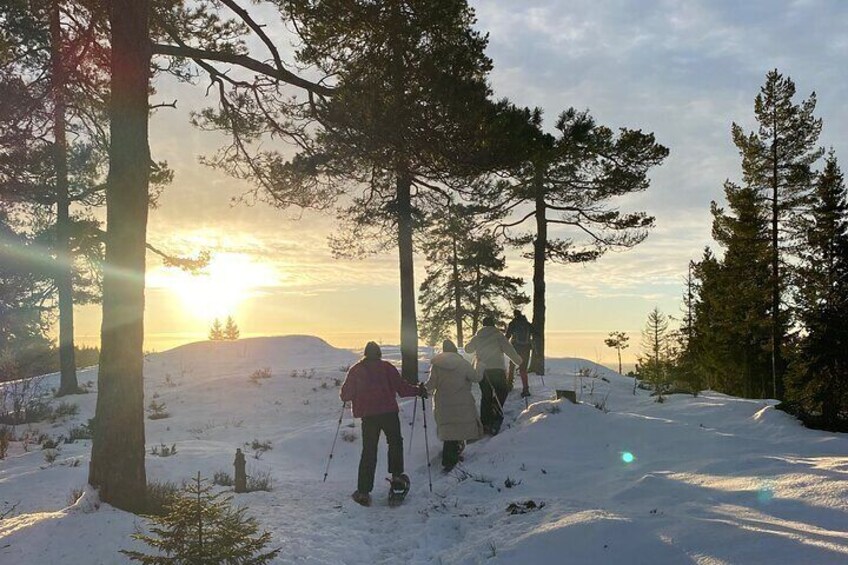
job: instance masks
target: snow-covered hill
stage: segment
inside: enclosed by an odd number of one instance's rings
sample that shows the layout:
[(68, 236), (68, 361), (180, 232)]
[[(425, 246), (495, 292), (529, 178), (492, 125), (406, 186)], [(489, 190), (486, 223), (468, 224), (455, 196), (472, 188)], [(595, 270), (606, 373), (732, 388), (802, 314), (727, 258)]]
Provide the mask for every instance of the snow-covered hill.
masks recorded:
[[(279, 563), (716, 563), (845, 563), (848, 558), (848, 436), (807, 430), (768, 403), (709, 393), (696, 397), (675, 395), (659, 406), (643, 391), (632, 395), (632, 380), (582, 359), (550, 360), (545, 378), (530, 376), (534, 395), (527, 410), (514, 392), (507, 401), (507, 426), (501, 434), (469, 445), (462, 468), (444, 476), (437, 463), (440, 447), (429, 419), (434, 493), (429, 493), (420, 404), (407, 467), (414, 485), (403, 507), (388, 509), (378, 485), (373, 508), (362, 508), (351, 501), (359, 453), (359, 424), (345, 414), (343, 431), (355, 441), (339, 441), (326, 484), (321, 481), (341, 406), (336, 392), (345, 369), (357, 356), (308, 336), (247, 339), (232, 343), (196, 343), (148, 357), (146, 365), (146, 399), (164, 403), (170, 418), (147, 421), (147, 447), (176, 444), (176, 456), (147, 458), (149, 480), (181, 482), (199, 471), (210, 478), (218, 470), (231, 471), (236, 447), (249, 451), (248, 472), (271, 474), (274, 490), (236, 496), (273, 536), (275, 545), (283, 548)], [(20, 442), (13, 443), (7, 460), (0, 461), (0, 514), (17, 504), (12, 516), (0, 521), (0, 562), (21, 564), (68, 563), (123, 563), (118, 549), (138, 546), (128, 536), (145, 521), (103, 505), (96, 510), (88, 495), (70, 505), (69, 494), (85, 485), (90, 441), (63, 445), (57, 458), (51, 465), (37, 446), (25, 453)], [(62, 422), (19, 427), (16, 432), (60, 436), (93, 415), (95, 394), (67, 398), (80, 407), (79, 414)], [(580, 404), (552, 400), (555, 389), (576, 389)], [(270, 442), (272, 448), (255, 459), (246, 442)], [(270, 367), (271, 378), (250, 380), (251, 372)], [(404, 422), (412, 421), (412, 401), (402, 403)], [(81, 381), (96, 380), (96, 368), (81, 372)], [(382, 452), (377, 476), (386, 468)], [(404, 427), (408, 445), (412, 428)]]

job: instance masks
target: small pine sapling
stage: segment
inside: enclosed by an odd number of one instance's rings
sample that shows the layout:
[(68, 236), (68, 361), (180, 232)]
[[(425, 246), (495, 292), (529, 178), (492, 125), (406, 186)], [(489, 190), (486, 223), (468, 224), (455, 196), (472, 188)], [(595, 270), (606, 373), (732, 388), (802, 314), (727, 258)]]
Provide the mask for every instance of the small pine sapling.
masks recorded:
[(120, 551), (131, 560), (148, 565), (219, 563), (237, 563), (261, 565), (271, 562), (279, 554), (280, 549), (267, 550), (267, 546), (271, 539), (270, 532), (260, 532), (255, 518), (247, 516), (245, 507), (234, 508), (230, 505), (233, 498), (214, 493), (198, 473), (197, 477), (184, 487), (184, 492), (165, 503), (165, 515), (151, 518), (150, 534), (136, 533), (132, 537), (145, 543), (157, 552), (153, 554), (130, 550)]

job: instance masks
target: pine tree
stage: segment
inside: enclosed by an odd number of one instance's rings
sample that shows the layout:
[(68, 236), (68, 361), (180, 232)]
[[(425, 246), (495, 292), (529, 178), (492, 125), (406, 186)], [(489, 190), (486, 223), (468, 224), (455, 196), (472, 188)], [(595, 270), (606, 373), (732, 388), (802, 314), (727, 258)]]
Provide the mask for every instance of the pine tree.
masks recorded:
[(649, 314), (642, 336), (643, 355), (639, 359), (639, 373), (642, 378), (652, 384), (657, 397), (657, 402), (664, 402), (664, 393), (669, 383), (669, 353), (668, 318), (655, 307)]
[[(309, 104), (282, 104), (276, 91), (259, 92), (262, 104), (244, 103), (244, 96), (233, 94), (224, 112), (204, 113), (204, 123), (253, 140), (267, 132), (290, 131), (304, 149), (290, 161), (277, 154), (249, 155), (239, 150), (224, 152), (213, 164), (239, 177), (252, 170), (250, 177), (268, 192), (268, 200), (282, 207), (305, 202), (319, 207), (334, 203), (339, 194), (363, 186), (364, 191), (353, 194), (340, 216), (341, 232), (331, 241), (335, 253), (347, 255), (397, 249), (399, 263), (402, 371), (407, 380), (417, 381), (418, 339), (413, 256), (414, 232), (425, 225), (422, 210), (430, 199), (440, 198), (459, 177), (476, 175), (478, 164), (468, 156), (480, 146), (478, 139), (484, 114), (490, 110), (486, 77), (492, 65), (484, 52), (488, 39), (473, 28), (475, 14), (465, 1), (422, 0), (354, 1), (342, 5), (330, 0), (298, 0), (279, 4), (294, 23), (302, 45), (297, 52), (298, 63), (313, 67), (320, 75), (332, 76), (335, 84), (330, 93), (312, 97)], [(308, 133), (291, 124), (305, 121), (311, 124)], [(275, 111), (271, 125), (266, 105)]]
[(629, 346), (629, 337), (625, 332), (618, 331), (614, 332), (610, 332), (609, 337), (604, 340), (604, 342), (607, 347), (614, 348), (617, 352), (618, 358), (619, 374), (623, 374), (622, 369), (621, 353), (623, 349), (627, 349)]
[(509, 237), (517, 247), (532, 247), (527, 256), (533, 259), (533, 325), (537, 332), (531, 370), (544, 375), (544, 339), (546, 308), (546, 266), (548, 262), (568, 264), (594, 261), (610, 249), (629, 249), (645, 239), (654, 219), (643, 212), (622, 213), (610, 203), (616, 198), (645, 190), (649, 187), (648, 170), (663, 162), (669, 150), (657, 143), (652, 135), (636, 130), (621, 129), (617, 135), (609, 128), (597, 124), (587, 112), (578, 112), (572, 108), (561, 113), (556, 123), (557, 136), (542, 132), (541, 110), (528, 111), (527, 118), (533, 130), (530, 135), (520, 132), (528, 145), (527, 156), (514, 172), (515, 182), (505, 189), (500, 183), (495, 184), (495, 193), (482, 193), (482, 200), (499, 202), (500, 210), (515, 210), (520, 219), (503, 221), (500, 226), (505, 232), (531, 221), (531, 232)]
[(157, 554), (147, 554), (137, 551), (121, 550), (129, 559), (148, 565), (160, 565), (175, 564), (196, 565), (219, 564), (259, 565), (270, 562), (278, 556), (280, 549), (266, 550), (271, 537), (267, 531), (258, 535), (259, 529), (255, 519), (246, 515), (246, 508), (242, 507), (235, 509), (231, 507), (232, 497), (224, 497), (219, 493), (212, 493), (212, 488), (198, 473), (197, 477), (186, 485), (184, 493), (166, 503), (166, 514), (152, 517), (151, 535), (135, 533), (132, 537), (145, 543), (155, 550)]
[(835, 155), (831, 152), (816, 184), (810, 211), (810, 221), (806, 227), (800, 255), (803, 261), (798, 269), (798, 287), (797, 303), (803, 328), (798, 355), (790, 364), (787, 397), (800, 408), (800, 415), (810, 424), (833, 430), (848, 431), (848, 194)]
[(218, 318), (215, 318), (211, 327), (210, 328), (208, 339), (214, 341), (220, 341), (224, 339), (224, 331), (220, 322)]
[(231, 316), (228, 316), (226, 320), (225, 326), (223, 330), (222, 337), (223, 340), (227, 340), (234, 341), (239, 339), (240, 331), (237, 325)]
[(107, 210), (107, 231), (103, 292), (103, 316), (97, 398), (88, 483), (98, 488), (101, 500), (124, 510), (137, 511), (144, 507), (146, 491), (143, 373), (144, 297), (146, 234), (149, 201), (150, 157), (148, 134), (150, 75), (150, 0), (113, 0), (109, 11), (112, 61), (111, 75), (109, 172), (106, 192)]
[(453, 334), (461, 348), (467, 331), (476, 333), (483, 317), (488, 316), (503, 319), (511, 308), (519, 307), (528, 303), (529, 299), (521, 290), (524, 280), (502, 274), (506, 267), (502, 244), (492, 234), (481, 227), (480, 220), (475, 214), (477, 207), (451, 203), (431, 213), (430, 226), (423, 239), (425, 254), (428, 260), (427, 276), (420, 287), (419, 301), (422, 311), (420, 328), (422, 338), (433, 344)]
[(794, 81), (780, 74), (776, 69), (767, 74), (765, 83), (755, 101), (754, 110), (758, 125), (757, 131), (746, 134), (740, 126), (734, 123), (732, 129), (733, 140), (741, 155), (744, 183), (768, 202), (770, 247), (771, 331), (772, 394), (777, 398), (783, 398), (783, 375), (785, 368), (783, 344), (790, 321), (783, 307), (785, 293), (789, 284), (789, 273), (785, 266), (788, 257), (792, 255), (799, 236), (798, 225), (802, 210), (811, 192), (814, 180), (813, 165), (824, 153), (817, 145), (823, 122), (813, 116), (817, 102), (815, 93), (798, 105), (793, 101), (796, 91)]

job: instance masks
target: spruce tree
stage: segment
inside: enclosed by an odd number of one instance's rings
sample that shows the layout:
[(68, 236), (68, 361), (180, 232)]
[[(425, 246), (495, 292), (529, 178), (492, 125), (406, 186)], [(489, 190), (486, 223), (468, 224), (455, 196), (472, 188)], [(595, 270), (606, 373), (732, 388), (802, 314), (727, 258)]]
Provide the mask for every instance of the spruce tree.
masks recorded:
[(702, 295), (702, 300), (709, 300), (714, 327), (712, 347), (720, 365), (717, 376), (722, 392), (747, 397), (767, 397), (772, 391), (768, 383), (771, 316), (770, 271), (770, 252), (767, 216), (754, 189), (727, 182), (724, 187), (730, 213), (726, 212), (714, 202), (712, 206), (713, 222), (713, 237), (725, 251), (712, 284), (703, 288), (713, 294)]
[(800, 254), (802, 261), (798, 269), (798, 285), (797, 302), (800, 321), (804, 330), (800, 338), (799, 352), (790, 366), (787, 396), (800, 410), (801, 416), (811, 424), (834, 430), (848, 431), (848, 194), (835, 156), (831, 151), (816, 184)]
[(278, 556), (280, 549), (266, 550), (272, 536), (267, 532), (260, 533), (255, 519), (246, 515), (246, 508), (242, 507), (235, 509), (231, 507), (232, 498), (214, 492), (198, 472), (198, 476), (186, 485), (184, 493), (176, 496), (165, 504), (165, 515), (151, 517), (151, 535), (138, 533), (132, 536), (153, 548), (158, 553), (150, 554), (129, 550), (120, 551), (130, 559), (147, 565), (162, 565), (171, 564), (194, 565), (225, 564), (238, 565), (259, 565), (270, 562)]
[(508, 309), (528, 304), (529, 299), (521, 290), (524, 280), (503, 274), (506, 267), (502, 244), (480, 224), (479, 207), (450, 203), (431, 212), (430, 226), (421, 240), (428, 260), (427, 275), (420, 287), (419, 301), (422, 309), (420, 329), (422, 338), (433, 344), (450, 335), (455, 335), (457, 345), (462, 348), (466, 332), (475, 333), (486, 315), (502, 319), (508, 314)]
[(657, 396), (657, 402), (664, 402), (664, 393), (669, 383), (669, 352), (668, 319), (656, 306), (649, 314), (642, 335), (642, 342), (643, 354), (639, 359), (639, 373), (642, 379), (651, 383)]
[(232, 317), (228, 316), (226, 320), (222, 335), (222, 339), (232, 341), (239, 340), (240, 331), (237, 325)]
[(212, 341), (220, 341), (224, 339), (224, 331), (221, 324), (219, 319), (215, 318), (210, 328), (208, 339)]
[(676, 370), (681, 380), (688, 384), (692, 392), (696, 395), (701, 390), (702, 384), (700, 377), (701, 373), (697, 370), (695, 354), (693, 349), (695, 338), (695, 304), (698, 291), (698, 283), (694, 272), (695, 268), (695, 261), (690, 261), (688, 266), (683, 297), (683, 312), (682, 325), (675, 335), (679, 353)]
[(741, 155), (744, 184), (757, 192), (767, 204), (769, 212), (771, 316), (771, 330), (772, 396), (783, 399), (783, 375), (785, 368), (783, 344), (790, 321), (784, 307), (785, 294), (789, 285), (788, 258), (793, 255), (799, 236), (799, 221), (804, 206), (810, 195), (815, 178), (812, 167), (823, 154), (823, 149), (817, 145), (823, 122), (814, 116), (816, 97), (815, 92), (800, 103), (793, 102), (796, 92), (795, 82), (781, 74), (775, 69), (767, 74), (765, 83), (755, 100), (754, 111), (758, 126), (755, 132), (745, 133), (741, 126), (734, 123), (732, 127), (733, 140)]

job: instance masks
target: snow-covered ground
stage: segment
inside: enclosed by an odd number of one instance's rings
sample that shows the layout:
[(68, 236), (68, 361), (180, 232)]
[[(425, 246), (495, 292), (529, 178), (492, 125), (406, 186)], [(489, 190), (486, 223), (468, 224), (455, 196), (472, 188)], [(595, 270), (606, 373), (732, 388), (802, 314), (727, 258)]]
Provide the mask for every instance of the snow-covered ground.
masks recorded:
[[(388, 509), (384, 497), (385, 453), (381, 453), (374, 507), (362, 508), (348, 498), (355, 487), (360, 425), (346, 412), (342, 432), (357, 437), (352, 441), (339, 440), (326, 484), (322, 479), (341, 406), (336, 393), (345, 368), (358, 357), (311, 337), (293, 336), (191, 344), (146, 359), (146, 401), (164, 402), (170, 418), (146, 421), (148, 447), (176, 444), (176, 456), (147, 456), (148, 480), (181, 482), (200, 472), (208, 478), (221, 469), (232, 473), (233, 454), (238, 446), (248, 452), (248, 473), (271, 472), (274, 490), (235, 496), (273, 535), (274, 547), (282, 547), (279, 563), (715, 563), (848, 563), (848, 436), (807, 430), (768, 403), (708, 393), (696, 397), (676, 395), (657, 405), (644, 390), (632, 395), (632, 380), (585, 360), (551, 360), (544, 385), (539, 377), (530, 376), (534, 395), (527, 410), (515, 391), (507, 402), (506, 426), (500, 435), (468, 445), (461, 468), (445, 476), (437, 463), (440, 449), (431, 417), (429, 430), (433, 492), (429, 492), (420, 404), (411, 447), (413, 402), (402, 403), (412, 489), (403, 507)], [(96, 508), (88, 494), (72, 505), (69, 494), (85, 485), (91, 442), (80, 441), (63, 446), (51, 465), (37, 446), (26, 451), (16, 441), (0, 467), (0, 514), (17, 504), (10, 517), (0, 520), (0, 563), (41, 565), (51, 563), (124, 563), (118, 549), (140, 547), (129, 536), (144, 520), (101, 504)], [(65, 399), (79, 405), (79, 414), (61, 423), (29, 425), (29, 431), (57, 436), (94, 415), (95, 393)], [(580, 404), (552, 400), (555, 389), (577, 389)], [(244, 443), (270, 441), (273, 448), (256, 458)], [(272, 377), (251, 383), (251, 372), (269, 366)], [(537, 506), (524, 513), (508, 513), (509, 505), (532, 502)], [(80, 372), (80, 381), (96, 381), (96, 368)], [(581, 367), (589, 367), (590, 377), (574, 377)], [(397, 358), (397, 349), (386, 348), (387, 357)]]

